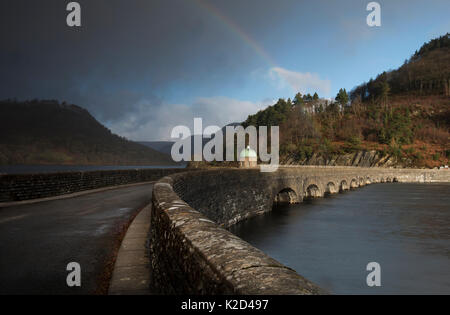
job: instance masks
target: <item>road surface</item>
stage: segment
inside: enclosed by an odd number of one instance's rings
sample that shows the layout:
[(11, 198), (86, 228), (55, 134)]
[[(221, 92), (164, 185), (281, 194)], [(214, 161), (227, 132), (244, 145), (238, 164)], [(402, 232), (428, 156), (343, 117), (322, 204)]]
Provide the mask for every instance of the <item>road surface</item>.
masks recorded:
[[(106, 293), (109, 279), (116, 252), (125, 228), (136, 213), (151, 201), (152, 184), (143, 184), (84, 195), (72, 198), (48, 201), (31, 204), (0, 208), (0, 294), (92, 294)], [(65, 269), (70, 262), (78, 262), (81, 267), (81, 287), (69, 287), (65, 281), (70, 272)]]

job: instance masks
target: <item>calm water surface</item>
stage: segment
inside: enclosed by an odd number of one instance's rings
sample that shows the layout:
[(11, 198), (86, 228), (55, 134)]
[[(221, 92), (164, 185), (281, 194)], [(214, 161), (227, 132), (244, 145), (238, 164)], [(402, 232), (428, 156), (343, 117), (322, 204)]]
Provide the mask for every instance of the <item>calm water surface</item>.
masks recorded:
[[(419, 184), (388, 183), (371, 185), (341, 194), (304, 202), (298, 205), (279, 207), (267, 214), (244, 221), (231, 228), (232, 232), (322, 287), (335, 294), (450, 294), (450, 184)], [(381, 287), (370, 287), (366, 286), (367, 264), (374, 261), (381, 265)]]

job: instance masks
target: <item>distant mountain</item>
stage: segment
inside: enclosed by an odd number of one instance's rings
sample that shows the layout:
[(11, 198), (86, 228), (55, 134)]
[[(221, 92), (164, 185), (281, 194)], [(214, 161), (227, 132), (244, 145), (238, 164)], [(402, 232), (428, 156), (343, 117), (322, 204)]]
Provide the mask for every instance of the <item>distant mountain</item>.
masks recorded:
[[(137, 143), (141, 144), (149, 147), (160, 152), (170, 155), (172, 146), (175, 142), (173, 141), (141, 141)], [(225, 137), (226, 133), (226, 128), (227, 126), (231, 126), (235, 127), (241, 124), (239, 123), (230, 123), (221, 129)], [(202, 141), (202, 147), (212, 139), (210, 138), (203, 138)], [(194, 145), (194, 136), (191, 136), (191, 148), (193, 151)]]
[(67, 165), (175, 165), (170, 156), (138, 143), (130, 141), (113, 133), (99, 122), (86, 110), (81, 107), (58, 102), (53, 100), (47, 101), (34, 101), (20, 102), (10, 100), (0, 101), (0, 165), (58, 164)]
[(137, 143), (139, 143), (143, 145), (153, 149), (159, 152), (170, 155), (172, 146), (175, 143), (172, 141), (141, 141)]

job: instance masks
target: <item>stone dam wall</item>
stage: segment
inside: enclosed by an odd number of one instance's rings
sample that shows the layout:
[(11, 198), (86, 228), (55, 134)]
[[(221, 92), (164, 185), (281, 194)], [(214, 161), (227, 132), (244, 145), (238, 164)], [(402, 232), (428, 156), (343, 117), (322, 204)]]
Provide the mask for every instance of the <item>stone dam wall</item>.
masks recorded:
[(229, 232), (226, 228), (242, 220), (271, 210), (274, 201), (301, 202), (304, 198), (317, 197), (374, 183), (389, 182), (450, 182), (450, 171), (338, 167), (284, 167), (273, 173), (263, 173), (256, 169), (225, 169), (203, 170), (174, 174), (164, 177), (154, 185), (152, 201), (152, 211), (150, 233), (151, 281), (152, 288), (161, 294), (322, 294), (326, 292), (297, 273)]
[(55, 196), (111, 186), (121, 185), (149, 181), (155, 181), (163, 177), (173, 173), (186, 171), (181, 168), (171, 168), (169, 169), (137, 169), (106, 171), (89, 171), (52, 173), (30, 174), (0, 175), (0, 202), (8, 202), (50, 197)]

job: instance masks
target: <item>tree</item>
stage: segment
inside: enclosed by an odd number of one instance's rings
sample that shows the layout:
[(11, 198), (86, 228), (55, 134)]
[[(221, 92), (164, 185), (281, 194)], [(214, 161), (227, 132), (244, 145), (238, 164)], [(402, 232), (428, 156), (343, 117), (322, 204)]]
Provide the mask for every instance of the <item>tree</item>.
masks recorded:
[(290, 98), (288, 98), (287, 103), (288, 106), (291, 107), (292, 107), (293, 104)]
[(344, 89), (341, 88), (338, 93), (335, 99), (336, 101), (340, 106), (340, 110), (338, 111), (339, 117), (343, 118), (342, 117), (344, 110), (347, 105), (349, 101), (349, 97), (344, 87)]
[(312, 101), (313, 98), (312, 97), (309, 92), (308, 94), (303, 96), (303, 100), (306, 101)]
[(313, 96), (313, 100), (318, 100), (319, 98), (318, 94), (317, 93), (316, 91)]
[(293, 103), (295, 105), (299, 105), (303, 103), (303, 97), (301, 93), (300, 92), (296, 94), (294, 98)]
[(390, 88), (389, 84), (386, 79), (385, 81), (382, 82), (381, 87), (380, 95), (382, 103), (385, 108), (387, 107), (389, 92), (390, 92)]
[(347, 105), (349, 100), (349, 97), (347, 93), (345, 88), (343, 89), (341, 88), (338, 93), (335, 99), (342, 107)]

